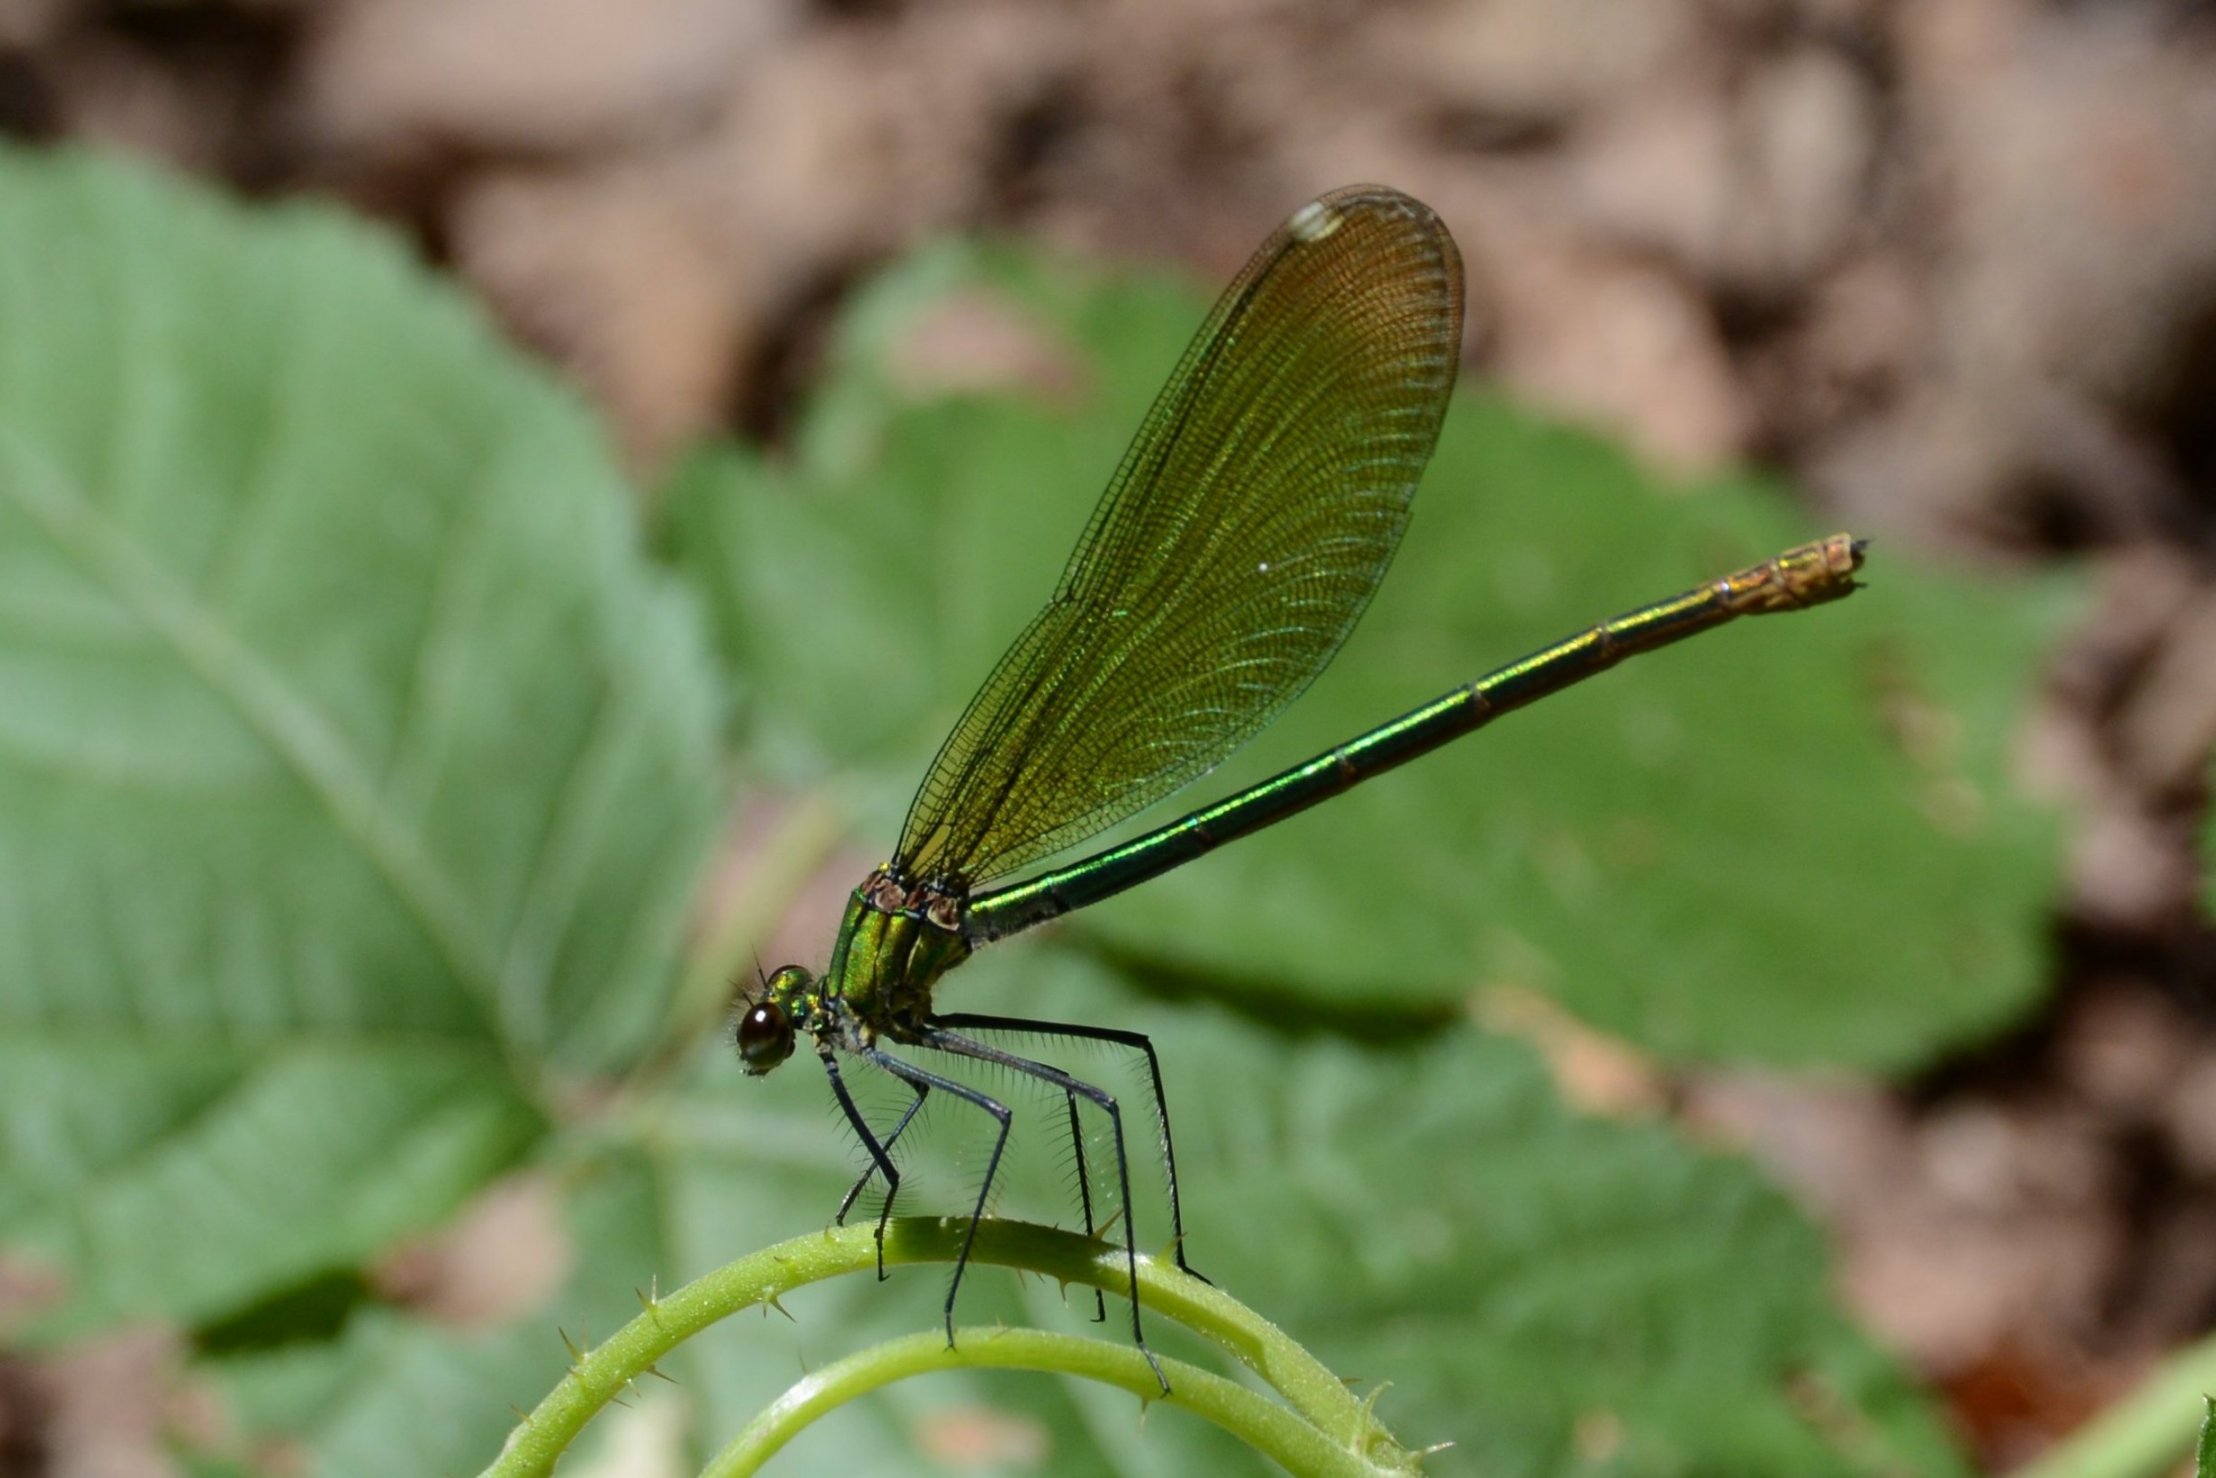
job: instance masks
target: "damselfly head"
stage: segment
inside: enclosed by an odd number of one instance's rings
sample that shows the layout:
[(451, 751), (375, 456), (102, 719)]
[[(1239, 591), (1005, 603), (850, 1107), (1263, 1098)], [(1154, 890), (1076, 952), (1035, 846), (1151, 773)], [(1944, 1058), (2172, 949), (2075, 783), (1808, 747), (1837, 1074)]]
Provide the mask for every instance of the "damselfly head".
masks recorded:
[(736, 1045), (745, 1072), (752, 1077), (768, 1074), (791, 1055), (796, 1041), (796, 1029), (804, 1025), (815, 983), (809, 973), (798, 966), (786, 966), (771, 974), (758, 996), (742, 1002), (736, 1029)]

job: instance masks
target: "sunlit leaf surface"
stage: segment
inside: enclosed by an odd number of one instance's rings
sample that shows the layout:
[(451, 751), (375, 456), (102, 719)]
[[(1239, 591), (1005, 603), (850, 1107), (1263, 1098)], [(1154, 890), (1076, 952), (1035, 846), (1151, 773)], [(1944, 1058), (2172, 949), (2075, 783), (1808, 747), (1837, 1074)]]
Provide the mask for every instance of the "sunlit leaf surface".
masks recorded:
[(538, 1134), (550, 1076), (625, 1062), (658, 1024), (693, 869), (717, 808), (711, 769), (711, 677), (683, 609), (637, 562), (625, 496), (586, 415), (378, 236), (321, 211), (247, 215), (120, 165), (0, 156), (0, 1243), (62, 1276), (64, 1320), (216, 1317), (271, 1286), (362, 1258), (450, 1207)]
[[(1214, 991), (1335, 1010), (1432, 1011), (1495, 984), (1549, 991), (1595, 1023), (1672, 1055), (1903, 1067), (2009, 1020), (2040, 988), (2039, 925), (2056, 877), (2056, 827), (2014, 785), (2008, 758), (2042, 645), (2073, 606), (2073, 590), (1936, 570), (1878, 544), (1855, 599), (1789, 620), (1751, 623), (1654, 655), (1077, 917), (1084, 936)], [(755, 687), (747, 744), (795, 785), (833, 775), (860, 791), (858, 846), (889, 851), (906, 793), (963, 702), (1044, 595), (1145, 402), (1146, 363), (1165, 373), (1198, 316), (1193, 301), (1152, 289), (1079, 290), (998, 255), (939, 255), (886, 282), (859, 309), (796, 460), (772, 468), (737, 450), (702, 458), (676, 488), (671, 541), (703, 589), (729, 662)], [(1399, 558), (1369, 614), (1331, 670), (1248, 754), (1153, 811), (1157, 821), (1301, 759), (1579, 627), (1819, 533), (1771, 489), (1660, 487), (1603, 444), (1472, 396), (1453, 409)], [(1021, 394), (929, 396), (894, 378), (901, 330), (982, 292), (1024, 316), (1093, 392), (1074, 410)]]

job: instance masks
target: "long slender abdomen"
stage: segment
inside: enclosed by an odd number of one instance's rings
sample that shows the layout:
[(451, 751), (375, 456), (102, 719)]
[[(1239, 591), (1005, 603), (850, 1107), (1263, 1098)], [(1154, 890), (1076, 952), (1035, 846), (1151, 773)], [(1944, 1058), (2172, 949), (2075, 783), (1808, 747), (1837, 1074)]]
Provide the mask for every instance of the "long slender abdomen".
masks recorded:
[(1657, 649), (1741, 617), (1801, 610), (1851, 595), (1866, 544), (1848, 534), (1835, 534), (1612, 619), (1551, 645), (1215, 804), (1094, 857), (971, 900), (961, 923), (971, 943), (989, 942), (1135, 886), (1238, 837), (1251, 833), (1484, 726), (1498, 717), (1606, 670), (1629, 656)]

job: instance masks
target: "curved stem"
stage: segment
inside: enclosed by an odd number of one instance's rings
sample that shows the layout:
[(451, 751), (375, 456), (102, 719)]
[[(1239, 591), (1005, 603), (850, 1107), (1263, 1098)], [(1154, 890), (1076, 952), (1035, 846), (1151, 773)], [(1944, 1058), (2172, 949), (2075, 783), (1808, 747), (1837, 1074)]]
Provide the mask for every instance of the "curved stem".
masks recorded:
[(2211, 1337), (2172, 1356), (2124, 1400), (2070, 1436), (2019, 1474), (2019, 1478), (2152, 1478), (2168, 1472), (2193, 1451), (2195, 1420), (2205, 1394), (2216, 1390), (2216, 1337)]
[[(570, 1372), (514, 1432), (483, 1478), (516, 1478), (547, 1473), (590, 1418), (683, 1340), (736, 1311), (774, 1301), (786, 1291), (845, 1273), (875, 1269), (876, 1246), (869, 1228), (855, 1227), (806, 1234), (738, 1259), (665, 1297), (646, 1299), (644, 1312), (598, 1347), (578, 1354)], [(1185, 1325), (1228, 1351), (1286, 1398), (1290, 1411), (1335, 1448), (1385, 1470), (1408, 1465), (1407, 1455), (1372, 1419), (1367, 1404), (1282, 1331), (1225, 1293), (1152, 1258), (1139, 1259), (1139, 1299), (1150, 1310)], [(980, 1224), (972, 1257), (979, 1262), (1010, 1266), (1120, 1294), (1128, 1290), (1121, 1249), (1067, 1231), (989, 1218)], [(966, 1224), (962, 1219), (900, 1218), (888, 1227), (883, 1256), (888, 1264), (952, 1260)], [(1139, 1360), (1136, 1351), (1103, 1342), (1081, 1341), (1115, 1356)], [(889, 1375), (868, 1378), (873, 1385), (912, 1372), (896, 1355)], [(1033, 1349), (1041, 1361), (1063, 1358), (1049, 1347), (1007, 1346), (1009, 1350)], [(1112, 1363), (1097, 1365), (1100, 1377), (1118, 1383)], [(1149, 1374), (1149, 1391), (1161, 1396)]]
[(1120, 1387), (1143, 1400), (1184, 1408), (1218, 1425), (1294, 1473), (1329, 1478), (1374, 1478), (1399, 1468), (1381, 1468), (1336, 1443), (1286, 1407), (1229, 1380), (1172, 1358), (1161, 1361), (1173, 1387), (1165, 1398), (1153, 1370), (1135, 1348), (1094, 1339), (1021, 1328), (963, 1328), (951, 1348), (938, 1330), (907, 1336), (856, 1353), (804, 1378), (746, 1426), (703, 1470), (703, 1478), (747, 1478), (814, 1420), (840, 1405), (897, 1380), (936, 1371), (987, 1368), (1063, 1373)]

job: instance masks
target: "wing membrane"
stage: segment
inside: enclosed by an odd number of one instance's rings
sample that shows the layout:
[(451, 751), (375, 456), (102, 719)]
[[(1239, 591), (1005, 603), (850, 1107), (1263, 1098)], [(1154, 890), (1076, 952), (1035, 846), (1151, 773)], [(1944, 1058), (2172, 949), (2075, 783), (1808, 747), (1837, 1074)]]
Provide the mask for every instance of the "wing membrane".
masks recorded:
[(1050, 600), (1004, 655), (944, 743), (911, 806), (895, 861), (908, 876), (974, 884), (1004, 875), (1114, 824), (1215, 766), (1263, 727), (1329, 663), (1365, 607), (1395, 551), (1456, 374), (1462, 323), (1462, 268), (1453, 240), (1427, 206), (1387, 188), (1361, 185), (1325, 196), (1296, 212), (1257, 252), (1210, 313), (1127, 450)]

